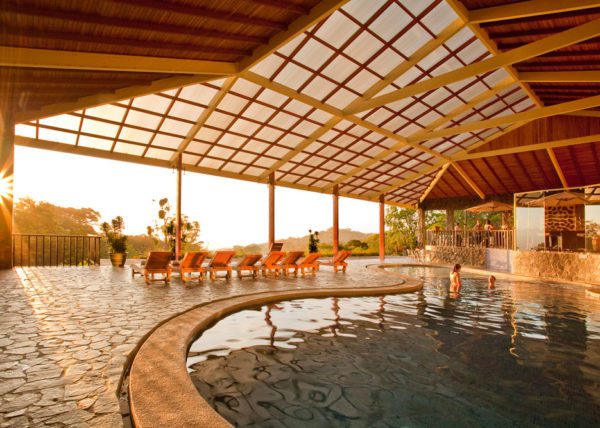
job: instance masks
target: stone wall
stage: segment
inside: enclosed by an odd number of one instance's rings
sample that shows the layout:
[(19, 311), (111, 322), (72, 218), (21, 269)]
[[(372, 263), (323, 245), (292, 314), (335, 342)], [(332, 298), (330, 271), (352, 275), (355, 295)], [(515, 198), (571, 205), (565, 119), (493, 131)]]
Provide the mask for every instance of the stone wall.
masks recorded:
[(584, 228), (583, 221), (583, 205), (576, 206), (546, 207), (545, 212), (545, 230), (558, 231), (572, 231), (581, 230)]
[(462, 265), (476, 267), (485, 267), (486, 263), (486, 249), (478, 247), (449, 247), (427, 246), (426, 248), (429, 259), (429, 261), (433, 263), (452, 264), (458, 263)]
[(588, 254), (576, 253), (533, 251), (515, 251), (513, 259), (513, 273), (527, 276), (551, 278), (590, 283), (600, 284), (600, 254)]

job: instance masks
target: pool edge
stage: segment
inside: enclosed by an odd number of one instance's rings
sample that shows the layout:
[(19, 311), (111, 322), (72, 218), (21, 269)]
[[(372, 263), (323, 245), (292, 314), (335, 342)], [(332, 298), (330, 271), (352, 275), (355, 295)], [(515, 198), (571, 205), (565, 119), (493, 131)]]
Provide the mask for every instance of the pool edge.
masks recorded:
[[(256, 293), (224, 299), (193, 308), (161, 324), (149, 335), (140, 347), (132, 362), (129, 377), (129, 396), (131, 417), (135, 426), (140, 428), (166, 426), (173, 427), (195, 426), (232, 427), (199, 394), (187, 372), (186, 361), (188, 349), (192, 342), (203, 331), (217, 321), (230, 314), (247, 308), (274, 302), (307, 298), (346, 297), (360, 297), (410, 293), (422, 289), (423, 282), (415, 278), (393, 272), (385, 271), (382, 264), (366, 266), (370, 269), (376, 269), (378, 273), (395, 276), (402, 282), (382, 287), (367, 286), (347, 288), (296, 289)], [(160, 390), (156, 388), (158, 382), (161, 386)]]

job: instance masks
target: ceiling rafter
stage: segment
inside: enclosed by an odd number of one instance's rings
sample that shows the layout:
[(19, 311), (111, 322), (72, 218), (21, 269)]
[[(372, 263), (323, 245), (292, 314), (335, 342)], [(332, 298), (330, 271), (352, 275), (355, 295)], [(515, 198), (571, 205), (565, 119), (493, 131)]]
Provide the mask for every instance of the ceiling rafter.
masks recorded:
[(203, 74), (224, 75), (235, 74), (238, 70), (237, 65), (227, 62), (144, 56), (84, 52), (43, 49), (24, 48), (0, 46), (0, 66), (87, 70), (106, 71), (139, 72), (175, 74)]
[(561, 71), (545, 72), (541, 71), (535, 72), (521, 72), (519, 75), (521, 81), (526, 82), (544, 83), (549, 82), (564, 82), (568, 83), (579, 82), (600, 82), (600, 71), (593, 70), (593, 71), (582, 70), (580, 71)]
[(481, 189), (475, 182), (464, 170), (457, 162), (451, 162), (451, 163), (453, 167), (460, 175), (464, 180), (475, 192), (481, 199), (485, 199), (485, 194)]
[[(451, 121), (457, 117), (481, 103), (492, 98), (512, 84), (511, 80), (507, 79), (499, 83), (489, 90), (482, 93), (471, 100), (467, 103), (457, 107), (445, 116), (437, 119), (423, 129), (412, 134), (409, 138), (423, 134), (433, 130)], [(330, 186), (334, 184), (339, 184), (363, 171), (379, 161), (394, 153), (405, 145), (395, 144), (383, 152), (364, 162), (344, 175), (335, 180)]]
[(557, 148), (558, 147), (565, 147), (590, 143), (596, 142), (600, 142), (600, 134), (594, 134), (592, 135), (573, 138), (556, 140), (539, 143), (506, 148), (492, 150), (460, 155), (452, 158), (457, 161), (462, 160), (484, 158), (496, 156), (534, 151)]
[(274, 52), (310, 27), (326, 18), (350, 0), (322, 0), (306, 14), (301, 16), (288, 26), (286, 31), (278, 33), (269, 40), (267, 44), (257, 47), (253, 52), (251, 56), (243, 59), (237, 64), (239, 70), (244, 71), (249, 69), (270, 54)]
[(555, 171), (557, 174), (560, 180), (563, 187), (568, 188), (569, 186), (565, 176), (562, 170), (562, 169), (553, 149), (551, 148), (547, 148), (546, 150), (554, 167)]
[(225, 80), (225, 81), (220, 89), (209, 102), (206, 108), (202, 112), (196, 120), (194, 125), (192, 126), (176, 151), (172, 156), (170, 160), (173, 164), (176, 163), (180, 155), (184, 153), (184, 152), (211, 115), (217, 108), (223, 99), (227, 94), (238, 78), (237, 76), (231, 76)]
[(260, 176), (262, 179), (266, 179), (270, 174), (276, 172), (278, 169), (296, 156), (319, 138), (329, 131), (343, 119), (339, 117), (334, 116), (327, 121), (324, 125), (317, 129), (309, 136), (298, 144), (296, 147), (285, 155)]
[[(453, 9), (464, 21), (467, 25), (469, 29), (475, 33), (481, 43), (495, 56), (501, 53), (497, 45), (489, 36), (489, 34), (478, 25), (470, 21), (470, 15), (466, 8), (456, 0), (447, 0), (449, 4)], [(535, 92), (533, 92), (529, 85), (521, 80), (519, 74), (512, 65), (505, 65), (501, 68), (508, 73), (519, 85), (529, 97), (538, 107), (542, 107), (543, 104)]]
[(397, 141), (401, 147), (409, 146), (438, 158), (445, 158), (440, 153), (418, 144), (412, 144), (405, 138), (386, 129), (353, 115), (345, 115), (342, 110), (329, 105), (303, 93), (300, 93), (284, 85), (270, 80), (250, 71), (240, 73), (240, 76), (247, 80), (301, 102), (310, 106), (328, 113), (341, 120), (346, 120), (350, 122), (363, 127), (381, 135)]
[(428, 186), (422, 195), (419, 199), (419, 203), (422, 203), (429, 194), (433, 189), (449, 167), (451, 166), (451, 162), (448, 162), (440, 168), (440, 169), (434, 178)]
[(598, 7), (600, 6), (600, 1), (594, 0), (532, 0), (491, 7), (469, 11), (469, 20), (474, 23), (484, 23), (502, 21), (542, 15), (566, 12)]
[(533, 120), (591, 108), (600, 106), (600, 95), (594, 96), (541, 108), (484, 120), (460, 125), (426, 133), (417, 137), (411, 137), (408, 141), (415, 142), (429, 140), (435, 138), (446, 137), (472, 131), (496, 127), (502, 125), (513, 124), (517, 122)]
[(490, 58), (437, 76), (373, 98), (352, 109), (345, 109), (344, 114), (354, 114), (390, 103), (425, 92), (437, 89), (452, 83), (479, 75), (553, 51), (600, 35), (600, 18), (576, 27), (539, 40), (509, 51), (501, 53)]
[(457, 19), (449, 25), (435, 38), (428, 42), (416, 51), (405, 61), (401, 63), (389, 72), (385, 77), (374, 84), (363, 93), (362, 97), (355, 100), (345, 108), (349, 109), (353, 108), (363, 102), (370, 99), (386, 87), (391, 84), (399, 77), (426, 57), (437, 48), (441, 46), (465, 26), (461, 19)]
[(112, 103), (128, 99), (174, 89), (193, 84), (208, 82), (214, 80), (224, 77), (217, 75), (182, 75), (154, 81), (144, 84), (139, 84), (115, 90), (114, 92), (86, 96), (73, 101), (62, 103), (47, 105), (38, 110), (27, 111), (15, 114), (15, 122), (20, 123), (75, 111), (85, 108), (90, 108), (105, 104)]

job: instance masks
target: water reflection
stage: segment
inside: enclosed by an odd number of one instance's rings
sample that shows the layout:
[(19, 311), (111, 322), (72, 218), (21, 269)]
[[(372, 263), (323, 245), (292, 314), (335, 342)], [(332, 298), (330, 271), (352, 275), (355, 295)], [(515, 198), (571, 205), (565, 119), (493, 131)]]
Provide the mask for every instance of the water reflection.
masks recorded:
[(582, 288), (545, 284), (498, 281), (494, 290), (488, 290), (486, 278), (464, 276), (463, 294), (455, 299), (448, 294), (447, 270), (412, 267), (403, 272), (425, 279), (426, 287), (418, 293), (375, 298), (319, 299), (285, 302), (235, 314), (222, 320), (195, 342), (190, 351), (188, 363), (192, 378), (201, 394), (230, 422), (238, 426), (437, 426), (442, 425), (599, 426), (600, 412), (600, 300), (587, 298)]

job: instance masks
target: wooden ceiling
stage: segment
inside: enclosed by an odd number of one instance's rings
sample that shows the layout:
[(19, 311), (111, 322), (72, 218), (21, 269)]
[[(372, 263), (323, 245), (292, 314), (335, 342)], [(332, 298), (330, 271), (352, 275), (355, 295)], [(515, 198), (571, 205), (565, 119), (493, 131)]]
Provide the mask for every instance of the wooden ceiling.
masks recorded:
[(350, 0), (165, 0), (81, 1), (5, 0), (0, 3), (0, 87), (3, 99), (10, 100), (17, 122), (17, 144), (172, 168), (180, 154), (187, 170), (259, 182), (274, 174), (278, 185), (375, 201), (382, 196), (389, 203), (407, 207), (428, 199), (491, 195), (598, 182), (600, 133), (600, 1), (423, 0), (418, 2)]

